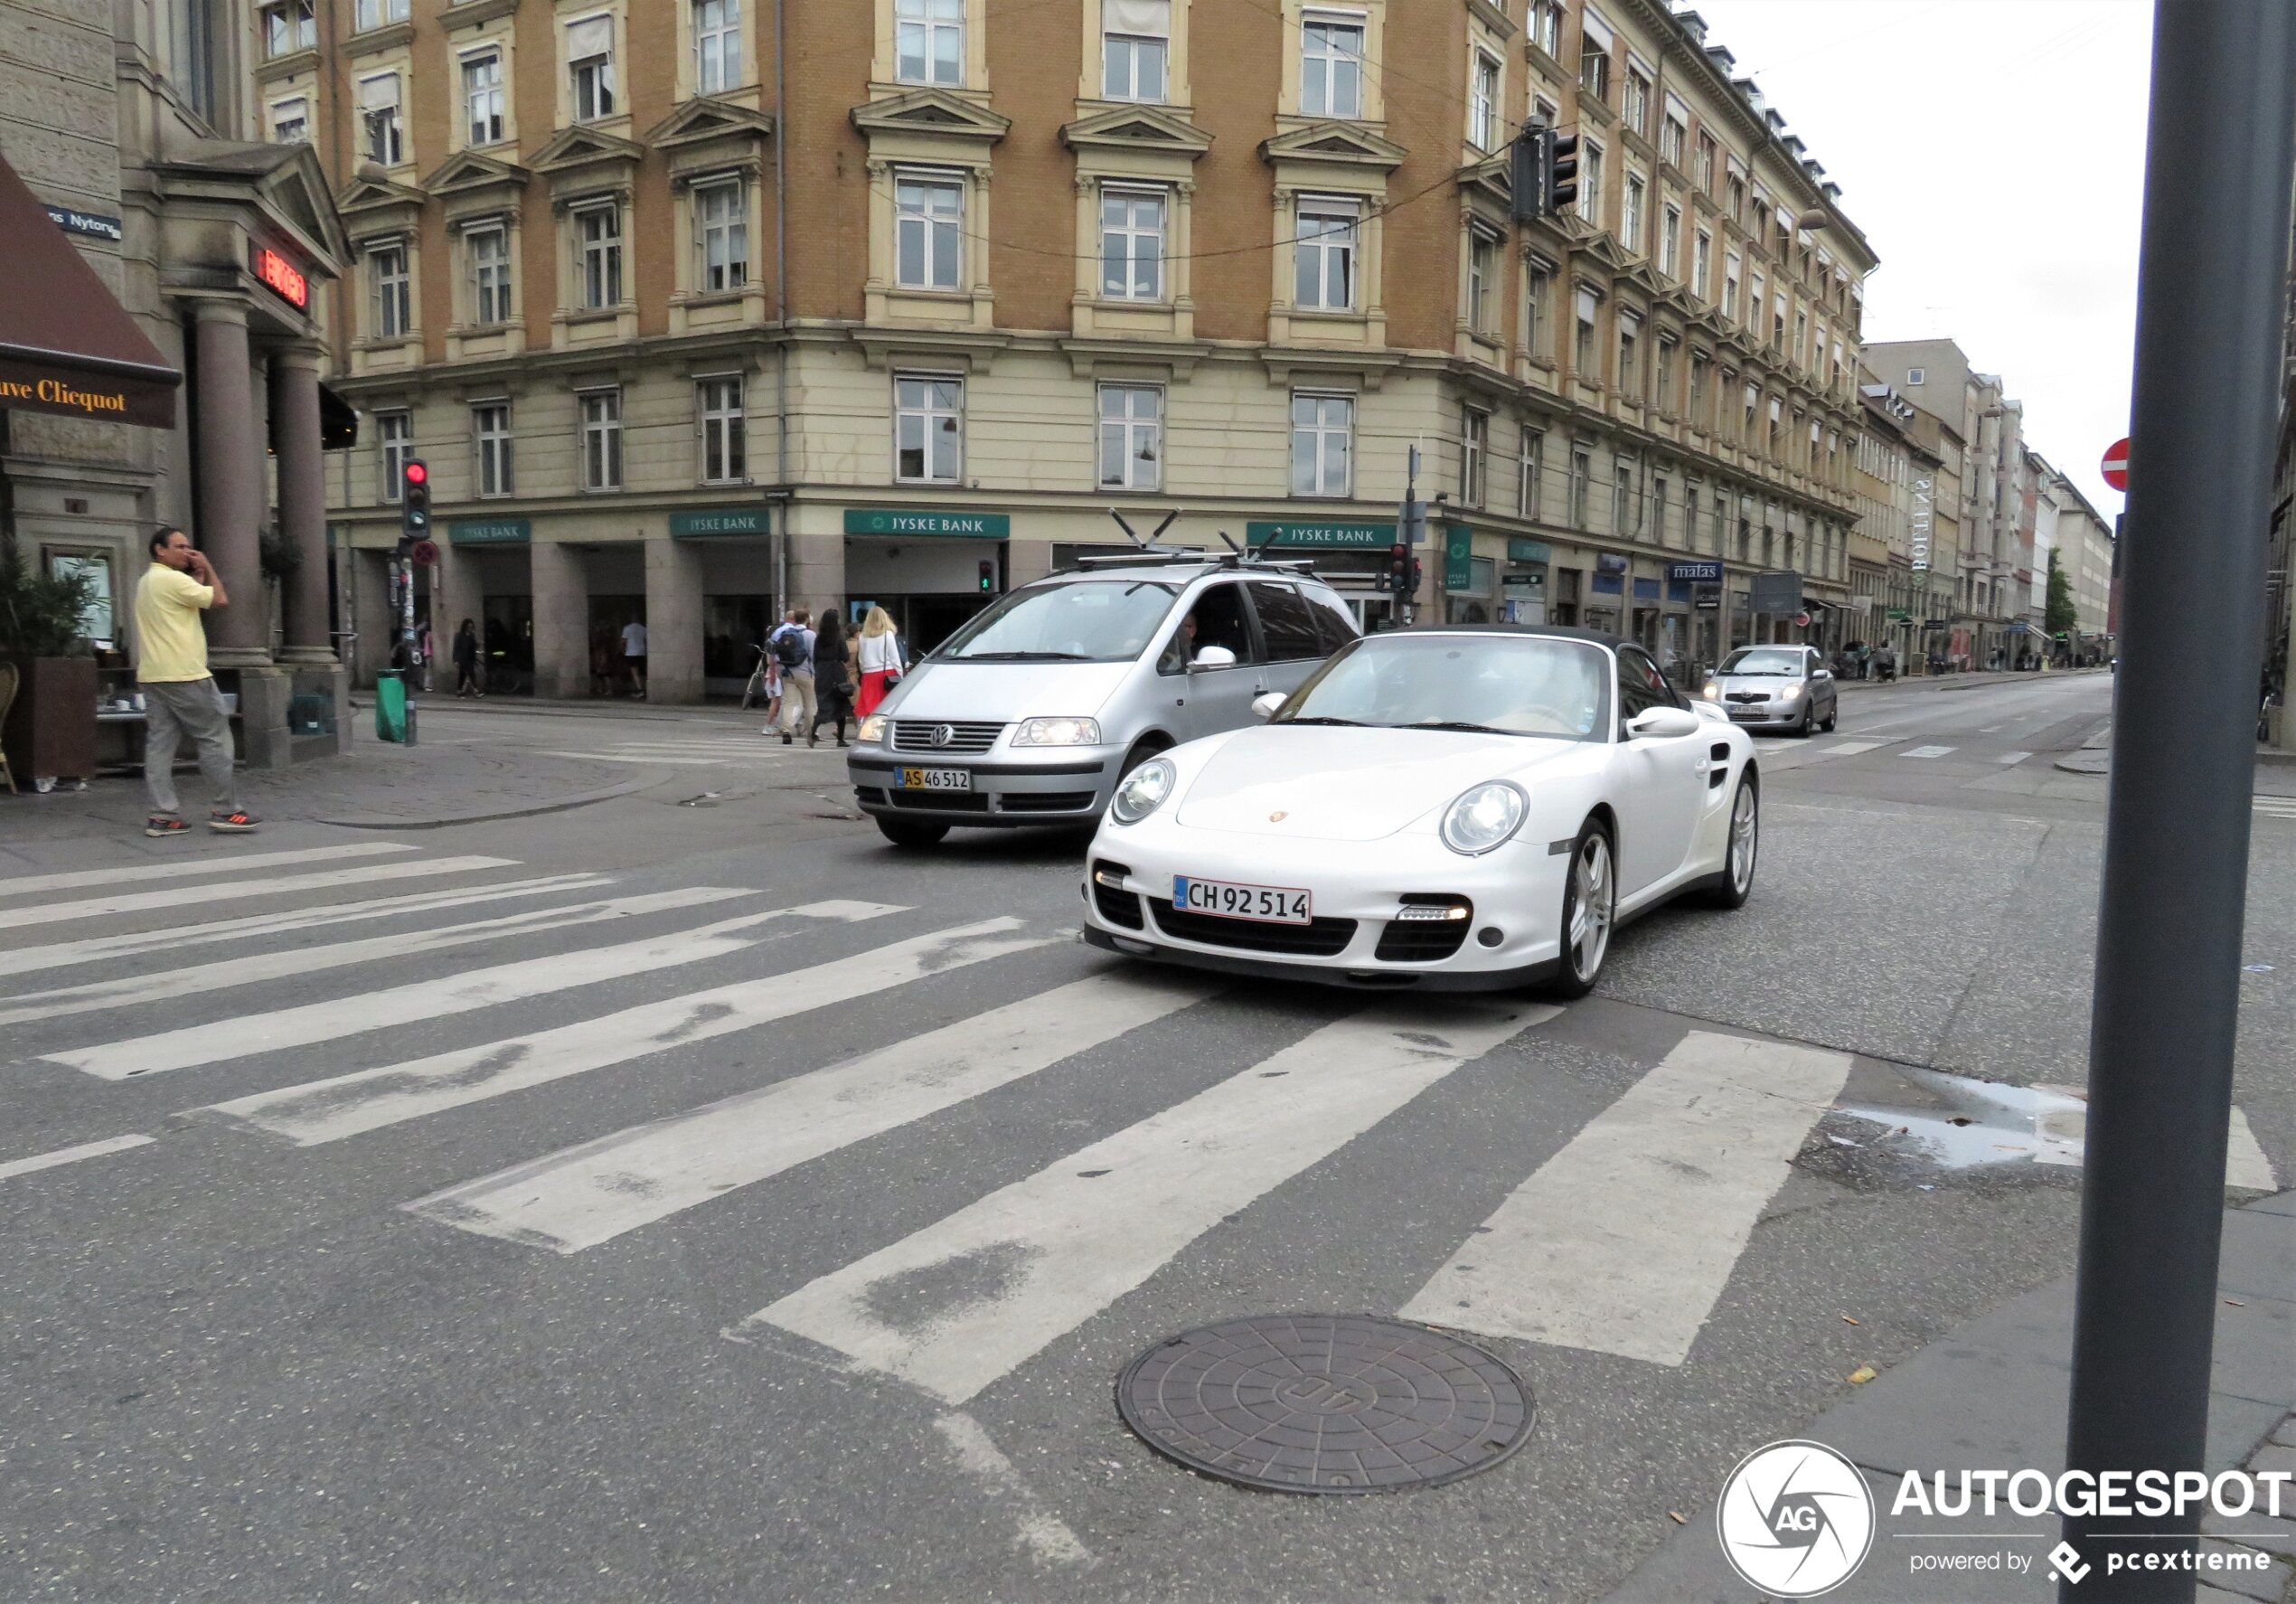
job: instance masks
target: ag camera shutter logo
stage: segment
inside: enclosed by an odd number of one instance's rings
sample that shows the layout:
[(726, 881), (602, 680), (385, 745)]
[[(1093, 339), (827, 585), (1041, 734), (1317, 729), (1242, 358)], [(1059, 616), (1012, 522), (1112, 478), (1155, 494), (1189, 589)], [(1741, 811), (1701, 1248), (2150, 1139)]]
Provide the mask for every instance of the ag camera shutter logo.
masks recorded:
[(1723, 1552), (1736, 1572), (1752, 1587), (1781, 1599), (1811, 1598), (1833, 1590), (1857, 1571), (1870, 1549), (1877, 1519), (1872, 1495), (1863, 1477), (1843, 1455), (1818, 1442), (1795, 1439), (1773, 1443), (1746, 1457), (1727, 1477), (1717, 1510), (1717, 1533)]

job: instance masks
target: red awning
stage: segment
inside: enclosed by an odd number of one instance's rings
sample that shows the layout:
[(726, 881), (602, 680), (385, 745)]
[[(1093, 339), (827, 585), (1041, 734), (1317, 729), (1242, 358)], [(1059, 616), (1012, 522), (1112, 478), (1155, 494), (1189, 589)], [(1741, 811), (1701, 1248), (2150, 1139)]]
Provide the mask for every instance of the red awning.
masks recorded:
[(22, 410), (165, 428), (174, 426), (180, 373), (168, 364), (11, 167), (0, 159), (0, 410)]

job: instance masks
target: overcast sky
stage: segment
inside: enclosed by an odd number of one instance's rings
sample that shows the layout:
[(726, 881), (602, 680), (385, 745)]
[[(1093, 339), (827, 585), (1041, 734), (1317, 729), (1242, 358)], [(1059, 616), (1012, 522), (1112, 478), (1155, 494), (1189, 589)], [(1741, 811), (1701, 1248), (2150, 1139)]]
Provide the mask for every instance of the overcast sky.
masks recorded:
[(2024, 406), (2028, 444), (2072, 477), (2109, 522), (2123, 505), (2097, 473), (2103, 451), (2127, 432), (2151, 14), (2150, 0), (1694, 0), (1713, 43), (1727, 46), (1842, 191), (1841, 204), (1881, 258), (1866, 292), (1866, 339), (1954, 338), (1978, 371), (1999, 374)]

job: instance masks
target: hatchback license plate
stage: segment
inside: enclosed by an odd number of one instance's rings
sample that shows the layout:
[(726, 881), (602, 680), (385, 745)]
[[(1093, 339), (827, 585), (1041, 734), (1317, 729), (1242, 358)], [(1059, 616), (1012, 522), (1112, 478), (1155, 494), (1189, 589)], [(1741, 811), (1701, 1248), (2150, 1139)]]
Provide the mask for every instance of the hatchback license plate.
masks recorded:
[(900, 788), (912, 789), (968, 791), (972, 789), (972, 776), (969, 770), (903, 766), (900, 770)]
[(1183, 911), (1247, 920), (1303, 925), (1312, 922), (1312, 895), (1306, 890), (1220, 882), (1174, 876), (1173, 904)]

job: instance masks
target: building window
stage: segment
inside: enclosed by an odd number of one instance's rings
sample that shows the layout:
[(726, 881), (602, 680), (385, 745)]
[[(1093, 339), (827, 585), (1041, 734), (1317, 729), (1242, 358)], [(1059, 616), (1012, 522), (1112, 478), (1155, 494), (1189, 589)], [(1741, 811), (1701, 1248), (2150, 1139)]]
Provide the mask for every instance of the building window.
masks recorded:
[(401, 500), (404, 465), (413, 453), (411, 412), (400, 410), (376, 413), (382, 496), (384, 504), (397, 504)]
[(1587, 527), (1591, 494), (1591, 456), (1584, 448), (1574, 448), (1571, 458), (1571, 472), (1568, 509), (1571, 525), (1583, 531)]
[(1650, 503), (1650, 533), (1654, 542), (1661, 545), (1668, 544), (1668, 524), (1669, 481), (1663, 475), (1654, 475), (1651, 481)]
[(1738, 305), (1742, 263), (1740, 257), (1736, 251), (1726, 251), (1724, 282), (1721, 307), (1726, 316), (1736, 319), (1738, 315)]
[(409, 19), (409, 0), (356, 0), (354, 26), (356, 31), (362, 32)]
[(1705, 356), (1694, 352), (1689, 365), (1688, 414), (1694, 428), (1704, 428), (1707, 422), (1705, 412), (1710, 364)]
[(1159, 490), (1162, 480), (1162, 391), (1155, 386), (1101, 385), (1097, 392), (1098, 430), (1098, 484), (1100, 488), (1145, 492)]
[(1478, 149), (1492, 150), (1499, 142), (1500, 62), (1479, 50), (1474, 53), (1470, 96), (1468, 137)]
[(1592, 288), (1581, 285), (1575, 296), (1576, 330), (1574, 351), (1574, 376), (1581, 382), (1590, 383), (1600, 382), (1596, 365), (1596, 331), (1599, 297)]
[(1918, 367), (1906, 369), (1905, 382), (1907, 386), (1918, 386), (1925, 382), (1925, 370)]
[(364, 146), (368, 159), (385, 167), (397, 167), (404, 161), (402, 127), (400, 112), (400, 77), (394, 72), (361, 80), (359, 91)]
[(1674, 397), (1674, 377), (1677, 344), (1671, 339), (1661, 337), (1657, 341), (1655, 362), (1656, 372), (1653, 399), (1661, 410), (1671, 412)]
[(465, 234), (465, 244), (471, 277), (473, 322), (480, 326), (494, 326), (509, 322), (512, 316), (510, 274), (506, 230), (499, 225), (471, 230)]
[(1745, 317), (1745, 325), (1758, 341), (1760, 335), (1764, 307), (1764, 276), (1758, 267), (1750, 269), (1749, 291)]
[(408, 247), (402, 241), (369, 246), (368, 256), (373, 312), (372, 335), (380, 340), (405, 338), (411, 327), (409, 276), (408, 269)]
[(1808, 317), (1806, 311), (1797, 307), (1794, 315), (1793, 345), (1792, 349), (1794, 363), (1799, 366), (1808, 366), (1807, 354)]
[(1701, 133), (1697, 145), (1697, 165), (1694, 177), (1698, 189), (1710, 196), (1714, 191), (1718, 144), (1711, 136)]
[(1644, 233), (1644, 216), (1647, 183), (1641, 174), (1629, 173), (1626, 176), (1623, 197), (1620, 240), (1631, 250), (1641, 253), (1647, 250)]
[(1630, 65), (1625, 75), (1622, 118), (1626, 126), (1638, 135), (1647, 137), (1651, 80), (1636, 67)]
[(1783, 416), (1783, 405), (1780, 400), (1774, 397), (1769, 401), (1767, 414), (1767, 429), (1765, 439), (1767, 453), (1774, 460), (1782, 460), (1781, 426)]
[(1108, 99), (1160, 103), (1167, 99), (1171, 0), (1103, 0), (1103, 94)]
[(965, 40), (964, 0), (896, 0), (896, 77), (901, 82), (961, 87), (964, 81)]
[(954, 179), (901, 177), (896, 183), (897, 283), (903, 288), (955, 289), (959, 284), (963, 203), (962, 184)]
[(1755, 384), (1748, 383), (1744, 386), (1742, 397), (1742, 424), (1741, 443), (1750, 447), (1753, 443), (1760, 402), (1759, 389)]
[(1518, 492), (1518, 514), (1526, 519), (1534, 519), (1539, 515), (1541, 478), (1543, 474), (1543, 432), (1525, 426), (1520, 434)]
[(500, 52), (492, 51), (463, 59), (461, 71), (466, 113), (466, 143), (473, 146), (493, 145), (503, 139), (504, 95)]
[(579, 292), (582, 307), (598, 309), (618, 307), (623, 301), (622, 233), (618, 203), (585, 208), (576, 212)]
[(508, 402), (490, 402), (473, 407), (473, 420), (478, 459), (478, 493), (482, 497), (506, 496), (514, 494), (511, 410)]
[(1461, 462), (1460, 487), (1462, 505), (1480, 509), (1484, 504), (1485, 464), (1488, 451), (1489, 413), (1472, 407), (1462, 409)]
[(1102, 192), (1100, 212), (1101, 293), (1105, 297), (1148, 300), (1159, 299), (1162, 292), (1162, 267), (1164, 255), (1165, 204), (1162, 194), (1109, 189)]
[(1724, 555), (1727, 513), (1727, 496), (1717, 492), (1712, 498), (1709, 514), (1709, 551), (1718, 558)]
[(1579, 79), (1582, 91), (1607, 104), (1614, 40), (1609, 29), (1590, 11), (1582, 11)]
[(701, 420), (701, 453), (700, 477), (704, 484), (743, 482), (746, 478), (746, 430), (743, 381), (739, 376), (701, 379), (696, 385)]
[(1688, 132), (1686, 111), (1670, 99), (1661, 136), (1661, 160), (1680, 170), (1683, 165)]
[(1596, 229), (1602, 226), (1603, 149), (1590, 140), (1582, 139), (1579, 186), (1576, 202), (1576, 214)]
[(717, 94), (740, 87), (743, 80), (742, 52), (740, 33), (740, 0), (692, 0), (692, 26), (696, 55), (696, 88), (701, 94)]
[(1679, 208), (1670, 204), (1663, 207), (1659, 248), (1659, 265), (1661, 272), (1670, 278), (1678, 278), (1681, 275), (1679, 257), (1681, 214)]
[(1743, 221), (1746, 195), (1745, 179), (1733, 170), (1727, 178), (1725, 203), (1727, 214), (1734, 221)]
[(1639, 336), (1641, 318), (1623, 311), (1619, 317), (1619, 363), (1616, 386), (1623, 396), (1635, 400), (1644, 399), (1640, 362)]
[(1783, 351), (1785, 344), (1786, 322), (1786, 301), (1783, 293), (1774, 293), (1773, 298), (1773, 320), (1770, 344), (1774, 350)]
[(1531, 40), (1551, 58), (1559, 58), (1560, 26), (1563, 8), (1561, 0), (1530, 0), (1529, 31)]
[(1295, 307), (1307, 309), (1346, 310), (1353, 307), (1353, 265), (1359, 210), (1352, 203), (1303, 199), (1298, 203), (1295, 231)]
[(1622, 455), (1614, 458), (1614, 472), (1611, 515), (1611, 532), (1617, 534), (1628, 533), (1632, 526), (1629, 495), (1633, 471), (1631, 460)]
[(1360, 23), (1310, 15), (1303, 22), (1301, 108), (1303, 116), (1353, 119), (1362, 116), (1362, 72), (1365, 30)]
[(275, 103), (270, 109), (271, 137), (274, 142), (285, 144), (308, 141), (308, 102), (299, 98)]
[(1466, 314), (1470, 329), (1478, 334), (1488, 334), (1491, 329), (1490, 290), (1496, 278), (1498, 245), (1496, 240), (1478, 229), (1472, 231), (1469, 247)]
[(896, 478), (908, 482), (956, 484), (962, 468), (963, 383), (957, 378), (902, 376), (896, 379)]
[(612, 51), (614, 24), (612, 16), (596, 16), (574, 23), (567, 28), (567, 52), (575, 118), (579, 121), (592, 121), (613, 117), (616, 111), (616, 87)]
[(1291, 490), (1296, 495), (1346, 497), (1351, 493), (1351, 475), (1353, 398), (1347, 396), (1295, 392), (1292, 400)]
[(1693, 293), (1702, 298), (1710, 296), (1712, 239), (1710, 231), (1701, 228), (1696, 234), (1693, 253), (1691, 288)]
[(695, 186), (692, 193), (699, 255), (698, 284), (705, 293), (740, 289), (748, 281), (748, 248), (745, 188), (739, 180)]
[(260, 19), (267, 56), (277, 57), (315, 47), (315, 0), (278, 0), (261, 8)]
[(587, 492), (619, 491), (623, 483), (621, 397), (618, 389), (581, 393), (579, 397), (582, 450), (582, 486)]
[(1549, 342), (1549, 307), (1552, 285), (1551, 276), (1541, 267), (1527, 263), (1524, 276), (1525, 294), (1522, 330), (1525, 347), (1532, 356), (1544, 358), (1551, 355)]

